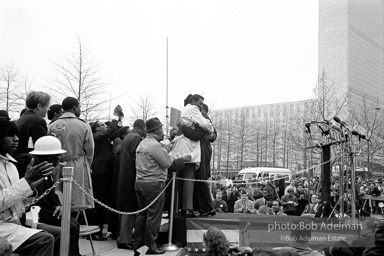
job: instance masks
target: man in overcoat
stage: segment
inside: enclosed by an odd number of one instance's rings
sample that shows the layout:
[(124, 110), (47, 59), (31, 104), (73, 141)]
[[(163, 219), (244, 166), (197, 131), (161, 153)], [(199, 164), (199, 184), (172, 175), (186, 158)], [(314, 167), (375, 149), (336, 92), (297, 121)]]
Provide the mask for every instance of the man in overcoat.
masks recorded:
[[(53, 134), (60, 140), (62, 147), (66, 152), (61, 157), (61, 161), (64, 162), (66, 167), (74, 167), (74, 180), (93, 197), (93, 193), (91, 175), (91, 166), (94, 154), (94, 141), (91, 128), (86, 122), (79, 118), (81, 111), (81, 107), (79, 102), (76, 98), (70, 97), (66, 97), (62, 103), (64, 114), (58, 119), (49, 125), (48, 130), (48, 134)], [(73, 186), (71, 201), (72, 205), (89, 205), (94, 209), (94, 201), (89, 197), (76, 185)]]
[[(117, 206), (120, 211), (127, 212), (136, 211), (138, 206), (135, 191), (136, 169), (135, 163), (136, 159), (136, 149), (145, 134), (145, 124), (143, 119), (137, 119), (133, 125), (133, 130), (125, 136), (120, 149), (120, 165), (118, 191), (118, 199)], [(133, 249), (133, 231), (136, 219), (136, 215), (122, 215), (120, 219), (120, 234), (117, 240), (117, 246), (121, 249)]]

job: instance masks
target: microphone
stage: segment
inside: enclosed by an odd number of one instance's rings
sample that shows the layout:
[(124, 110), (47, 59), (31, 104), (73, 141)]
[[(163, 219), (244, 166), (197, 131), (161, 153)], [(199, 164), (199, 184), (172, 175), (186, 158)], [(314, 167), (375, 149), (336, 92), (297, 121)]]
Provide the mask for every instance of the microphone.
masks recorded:
[(343, 121), (341, 121), (339, 117), (335, 116), (333, 118), (334, 122), (335, 121), (341, 125), (343, 127), (345, 127), (346, 123)]
[(371, 142), (371, 140), (366, 137), (368, 136), (364, 135), (360, 135), (362, 136), (360, 137), (368, 142)]
[(309, 134), (311, 134), (311, 130), (310, 129), (311, 123), (306, 123), (305, 126)]
[(359, 132), (358, 132), (355, 130), (354, 129), (351, 133), (353, 134), (351, 135), (358, 136), (359, 140), (360, 143), (362, 136)]
[(333, 124), (332, 123), (331, 128), (333, 128), (335, 130), (340, 132), (341, 130), (339, 127)]
[(333, 119), (338, 123), (340, 123), (341, 122), (340, 118), (339, 118), (336, 116), (334, 116)]

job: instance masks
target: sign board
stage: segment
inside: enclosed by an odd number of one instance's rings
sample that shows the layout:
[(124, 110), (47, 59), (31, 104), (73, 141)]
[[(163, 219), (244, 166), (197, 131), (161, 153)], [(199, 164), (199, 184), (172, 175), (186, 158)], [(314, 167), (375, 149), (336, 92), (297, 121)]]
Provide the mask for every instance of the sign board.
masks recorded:
[(181, 115), (181, 111), (177, 109), (171, 107), (170, 120), (170, 126), (173, 128), (177, 128), (176, 122), (180, 119)]

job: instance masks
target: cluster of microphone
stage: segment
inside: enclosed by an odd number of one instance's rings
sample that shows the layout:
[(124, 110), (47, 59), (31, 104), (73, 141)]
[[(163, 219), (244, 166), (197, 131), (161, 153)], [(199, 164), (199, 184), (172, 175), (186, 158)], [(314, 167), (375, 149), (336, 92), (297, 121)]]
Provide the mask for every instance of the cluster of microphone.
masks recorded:
[[(322, 135), (326, 136), (330, 134), (332, 129), (333, 130), (339, 132), (340, 132), (345, 139), (348, 140), (350, 133), (353, 137), (354, 136), (358, 137), (359, 141), (362, 139), (367, 141), (371, 141), (366, 137), (367, 136), (362, 134), (355, 130), (350, 131), (347, 127), (347, 123), (343, 121), (338, 117), (334, 115), (333, 119), (339, 126), (326, 120), (322, 121), (312, 121), (308, 123), (305, 123), (305, 132), (310, 135), (311, 135), (311, 125), (315, 125), (316, 124), (321, 131)], [(321, 124), (326, 126), (326, 128), (322, 127)]]

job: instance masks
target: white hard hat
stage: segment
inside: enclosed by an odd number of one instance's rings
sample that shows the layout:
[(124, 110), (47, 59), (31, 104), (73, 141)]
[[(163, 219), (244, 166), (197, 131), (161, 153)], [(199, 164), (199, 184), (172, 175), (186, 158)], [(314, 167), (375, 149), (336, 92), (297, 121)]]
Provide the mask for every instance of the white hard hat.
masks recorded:
[(43, 136), (37, 140), (34, 146), (34, 150), (28, 153), (35, 155), (53, 155), (66, 153), (66, 151), (61, 148), (61, 144), (60, 140), (53, 136)]

